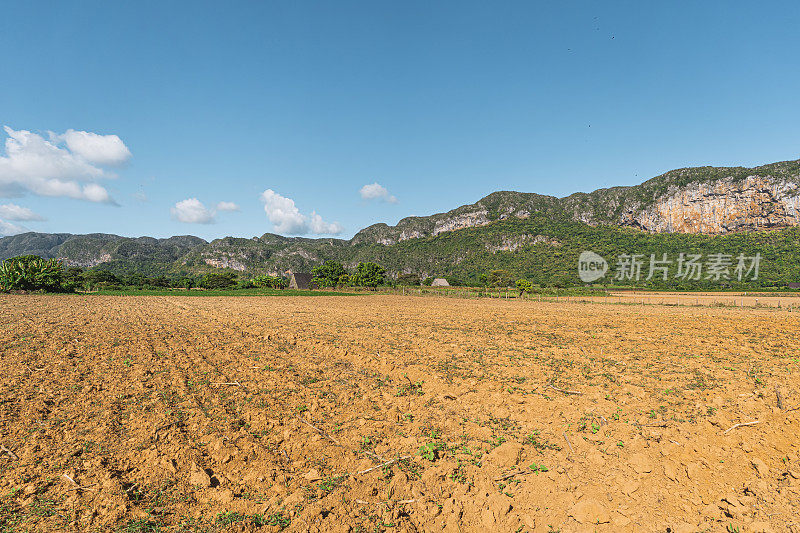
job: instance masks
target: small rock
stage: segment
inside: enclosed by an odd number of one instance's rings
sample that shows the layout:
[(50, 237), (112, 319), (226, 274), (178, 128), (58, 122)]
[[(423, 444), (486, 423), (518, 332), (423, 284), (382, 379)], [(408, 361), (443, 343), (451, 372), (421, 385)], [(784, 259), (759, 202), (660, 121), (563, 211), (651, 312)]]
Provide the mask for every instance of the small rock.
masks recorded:
[(703, 517), (718, 518), (720, 515), (720, 508), (715, 504), (711, 503), (702, 509), (701, 514)]
[(307, 472), (307, 473), (303, 475), (303, 478), (310, 482), (318, 481), (318, 480), (322, 479), (317, 469), (312, 469)]
[(673, 481), (677, 481), (677, 471), (673, 463), (664, 463), (664, 473), (667, 478)]
[(189, 480), (190, 484), (198, 486), (205, 488), (211, 486), (211, 478), (206, 471), (201, 468), (195, 463), (193, 463), (191, 472)]
[(759, 458), (756, 458), (751, 460), (752, 465), (756, 470), (760, 478), (765, 478), (769, 473), (769, 469), (765, 462)]
[(634, 470), (638, 473), (649, 473), (652, 471), (652, 467), (648, 458), (645, 454), (641, 453), (635, 453), (629, 458), (629, 463)]
[(490, 496), (487, 503), (488, 507), (494, 514), (498, 518), (502, 517), (509, 513), (512, 507), (512, 500), (504, 494), (495, 493)]
[(694, 462), (686, 465), (686, 469), (687, 475), (690, 479), (697, 480), (700, 474), (701, 468), (699, 464)]
[(624, 515), (620, 513), (616, 513), (612, 519), (613, 525), (617, 527), (627, 527), (631, 523), (631, 519)]
[(601, 524), (610, 522), (611, 518), (610, 512), (598, 501), (590, 498), (584, 498), (574, 505), (569, 512), (570, 516), (580, 523), (585, 524)]
[(733, 506), (737, 507), (742, 505), (740, 501), (736, 495), (732, 493), (730, 493), (723, 497), (721, 501), (726, 502)]
[(218, 491), (214, 494), (214, 498), (221, 503), (225, 504), (230, 503), (234, 500), (234, 496), (233, 492), (229, 489), (225, 489)]
[(484, 461), (486, 463), (498, 467), (507, 467), (516, 466), (523, 446), (518, 443), (512, 442), (506, 442), (496, 448), (487, 455)]
[(283, 502), (283, 505), (288, 508), (292, 508), (297, 504), (302, 503), (305, 499), (305, 497), (302, 490), (299, 490), (289, 495)]
[(522, 521), (525, 525), (527, 527), (532, 530), (535, 530), (536, 526), (536, 524), (535, 517), (531, 515), (526, 513), (521, 516)]
[(637, 491), (641, 486), (639, 482), (632, 480), (628, 480), (630, 481), (625, 482), (622, 488), (623, 493), (629, 496), (633, 493)]
[(748, 525), (747, 531), (750, 533), (774, 533), (774, 529), (767, 522), (755, 521)]

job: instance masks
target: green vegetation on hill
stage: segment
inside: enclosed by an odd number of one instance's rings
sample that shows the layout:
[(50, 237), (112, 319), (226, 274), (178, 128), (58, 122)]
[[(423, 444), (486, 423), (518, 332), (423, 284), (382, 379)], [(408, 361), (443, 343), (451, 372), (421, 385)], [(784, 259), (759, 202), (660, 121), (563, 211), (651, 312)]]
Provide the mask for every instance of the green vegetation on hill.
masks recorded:
[[(504, 271), (510, 280), (524, 279), (537, 286), (572, 286), (580, 283), (577, 274), (578, 255), (585, 250), (595, 251), (613, 266), (622, 254), (641, 254), (646, 267), (651, 254), (676, 260), (680, 254), (701, 254), (705, 260), (714, 254), (761, 256), (758, 280), (685, 280), (672, 276), (668, 279), (615, 280), (612, 273), (597, 283), (681, 289), (781, 287), (800, 280), (800, 230), (796, 227), (767, 231), (753, 231), (720, 235), (649, 233), (618, 225), (621, 214), (648, 207), (664, 194), (694, 184), (726, 179), (735, 182), (754, 175), (800, 186), (800, 160), (775, 163), (749, 169), (706, 167), (673, 170), (636, 186), (610, 188), (558, 198), (530, 193), (503, 191), (493, 193), (473, 204), (426, 217), (408, 217), (393, 226), (379, 223), (359, 231), (352, 239), (313, 239), (266, 234), (250, 239), (227, 237), (208, 242), (188, 235), (159, 240), (147, 237), (129, 238), (103, 234), (78, 235), (29, 233), (0, 239), (0, 259), (27, 254), (63, 259), (67, 265), (89, 269), (84, 273), (64, 271), (88, 286), (208, 286), (217, 283), (277, 287), (286, 271), (314, 273), (321, 287), (351, 284), (354, 274), (360, 285), (375, 285), (374, 272), (357, 272), (359, 264), (375, 263), (385, 269), (387, 283), (414, 284), (444, 276), (451, 284), (486, 285), (492, 271)], [(324, 265), (340, 265), (334, 271)]]

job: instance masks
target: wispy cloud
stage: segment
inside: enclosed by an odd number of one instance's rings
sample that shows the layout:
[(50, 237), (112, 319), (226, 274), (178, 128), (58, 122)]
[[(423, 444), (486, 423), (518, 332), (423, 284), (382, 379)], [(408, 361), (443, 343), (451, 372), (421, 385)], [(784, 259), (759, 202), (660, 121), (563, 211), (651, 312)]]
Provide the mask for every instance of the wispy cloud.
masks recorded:
[(232, 202), (221, 201), (216, 204), (215, 208), (211, 209), (206, 207), (201, 201), (196, 198), (189, 198), (176, 203), (170, 210), (173, 218), (181, 222), (199, 224), (211, 224), (216, 222), (217, 212), (234, 212), (240, 210), (239, 206)]
[(397, 203), (397, 198), (389, 193), (389, 191), (383, 186), (376, 182), (362, 186), (359, 192), (362, 199), (367, 200), (381, 200), (390, 203)]
[(207, 208), (196, 198), (190, 198), (178, 202), (170, 209), (173, 218), (181, 222), (199, 224), (210, 224), (215, 222), (215, 213)]
[(0, 236), (10, 236), (15, 235), (29, 231), (27, 228), (4, 221), (0, 219)]
[(5, 125), (4, 130), (8, 137), (5, 142), (5, 156), (0, 155), (0, 195), (7, 197), (17, 197), (29, 193), (41, 196), (64, 197), (104, 203), (115, 203), (106, 189), (96, 182), (102, 179), (116, 178), (115, 174), (105, 171), (102, 166), (122, 164), (131, 157), (130, 151), (117, 135), (99, 135), (94, 133), (70, 130), (61, 135), (50, 133), (48, 139), (26, 130), (14, 130)]
[(13, 204), (0, 205), (0, 219), (16, 221), (41, 221), (46, 219), (28, 208)]
[(283, 196), (268, 188), (261, 194), (261, 199), (264, 204), (264, 210), (274, 229), (277, 233), (293, 235), (316, 234), (340, 234), (344, 228), (337, 222), (327, 223), (320, 215), (313, 211), (309, 217), (301, 213), (292, 199)]
[(219, 211), (225, 211), (232, 212), (239, 211), (240, 208), (236, 203), (232, 202), (222, 201), (217, 204), (216, 209)]

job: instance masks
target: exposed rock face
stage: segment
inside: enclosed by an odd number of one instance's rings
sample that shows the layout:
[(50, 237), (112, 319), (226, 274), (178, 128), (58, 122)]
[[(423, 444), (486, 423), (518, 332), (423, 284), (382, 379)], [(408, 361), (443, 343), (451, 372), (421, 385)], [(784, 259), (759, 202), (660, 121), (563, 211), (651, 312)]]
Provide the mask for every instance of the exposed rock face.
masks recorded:
[(484, 209), (476, 211), (461, 214), (438, 221), (433, 228), (432, 234), (437, 235), (444, 232), (479, 226), (488, 224), (492, 221), (488, 217), (488, 211)]
[(711, 183), (695, 183), (681, 189), (673, 188), (649, 207), (638, 211), (630, 210), (624, 213), (619, 222), (621, 225), (634, 226), (653, 232), (722, 234), (735, 231), (768, 229), (800, 225), (800, 191), (797, 184), (782, 180), (774, 180), (758, 176), (749, 176), (743, 180), (736, 182), (730, 177)]
[(210, 266), (217, 268), (227, 268), (238, 271), (246, 271), (246, 266), (241, 262), (228, 256), (221, 256), (216, 258), (206, 257), (203, 259), (204, 263)]
[(104, 253), (97, 256), (91, 257), (91, 256), (80, 259), (65, 257), (57, 257), (58, 260), (69, 266), (74, 266), (84, 268), (89, 268), (94, 267), (112, 260), (111, 254)]
[(522, 234), (517, 236), (504, 236), (498, 244), (490, 243), (486, 243), (486, 249), (493, 253), (504, 251), (514, 252), (528, 245), (545, 244), (551, 246), (562, 246), (559, 241), (550, 237), (543, 235)]

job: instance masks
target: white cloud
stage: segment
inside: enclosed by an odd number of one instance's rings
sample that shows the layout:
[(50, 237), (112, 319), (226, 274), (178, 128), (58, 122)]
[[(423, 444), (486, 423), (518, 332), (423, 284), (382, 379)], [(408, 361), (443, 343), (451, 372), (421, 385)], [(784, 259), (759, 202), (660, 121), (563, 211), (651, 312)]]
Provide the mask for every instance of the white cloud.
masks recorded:
[(90, 132), (69, 129), (62, 135), (56, 135), (51, 132), (51, 139), (63, 140), (70, 151), (91, 163), (102, 165), (119, 165), (128, 161), (132, 154), (122, 141), (117, 135), (100, 135)]
[(324, 221), (320, 215), (313, 211), (311, 212), (309, 226), (312, 234), (338, 234), (343, 231), (343, 227), (338, 222), (328, 223)]
[(385, 201), (389, 203), (397, 203), (397, 198), (394, 196), (389, 194), (388, 190), (377, 182), (371, 184), (367, 184), (362, 187), (359, 192), (362, 199), (367, 200), (377, 199)]
[(13, 224), (0, 220), (0, 236), (10, 236), (15, 235), (29, 231), (27, 228)]
[(8, 220), (19, 221), (40, 221), (45, 220), (44, 218), (28, 208), (12, 204), (0, 205), (0, 218)]
[(232, 212), (241, 210), (237, 204), (233, 202), (222, 201), (217, 204), (216, 209), (219, 211), (227, 211)]
[(116, 135), (104, 136), (71, 130), (63, 135), (50, 134), (50, 140), (26, 130), (13, 130), (5, 125), (4, 130), (8, 137), (5, 142), (5, 156), (0, 155), (0, 195), (7, 197), (22, 196), (27, 193), (43, 196), (66, 197), (97, 202), (114, 203), (107, 190), (95, 181), (117, 177), (101, 168), (101, 165), (118, 164), (130, 158), (130, 152)]
[(196, 198), (191, 198), (178, 202), (171, 209), (171, 213), (174, 218), (181, 222), (187, 223), (208, 224), (215, 222), (215, 213), (207, 208)]
[(146, 194), (143, 190), (140, 190), (133, 194), (134, 199), (135, 199), (140, 202), (147, 202), (148, 198)]
[(301, 235), (309, 233), (318, 234), (338, 234), (343, 230), (342, 226), (336, 222), (330, 223), (325, 222), (316, 212), (312, 212), (310, 218), (300, 212), (292, 199), (283, 196), (268, 188), (261, 194), (261, 199), (264, 203), (264, 209), (267, 216), (277, 233), (293, 235)]
[(267, 216), (277, 232), (291, 234), (304, 234), (308, 232), (306, 217), (300, 213), (293, 200), (282, 196), (271, 189), (267, 189), (262, 193), (261, 198), (264, 203), (264, 209)]

